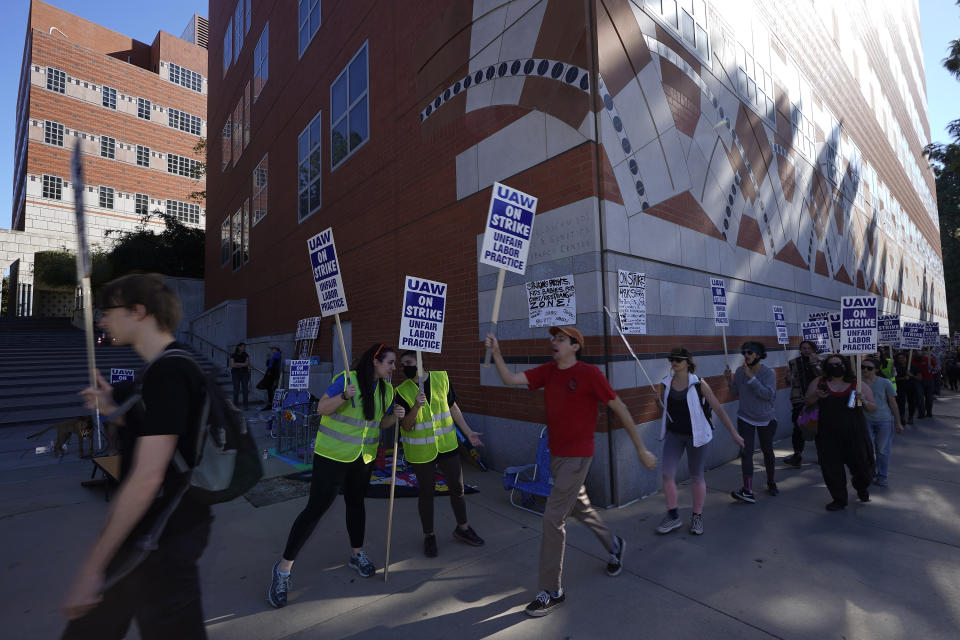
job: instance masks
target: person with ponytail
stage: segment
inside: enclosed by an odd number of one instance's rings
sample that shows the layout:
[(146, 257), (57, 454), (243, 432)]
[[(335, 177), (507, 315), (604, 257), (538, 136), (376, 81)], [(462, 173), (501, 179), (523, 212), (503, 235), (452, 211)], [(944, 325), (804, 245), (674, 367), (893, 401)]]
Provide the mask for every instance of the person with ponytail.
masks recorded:
[(380, 430), (392, 425), (394, 413), (399, 420), (405, 416), (404, 407), (393, 404), (394, 390), (389, 381), (396, 362), (395, 349), (380, 343), (371, 346), (360, 358), (346, 381), (344, 373), (337, 375), (318, 402), (317, 412), (322, 416), (315, 443), (312, 480), (307, 504), (292, 525), (282, 557), (273, 567), (268, 599), (275, 608), (285, 607), (290, 586), (290, 574), (294, 561), (320, 520), (342, 489), (346, 508), (346, 526), (350, 540), (351, 555), (347, 565), (363, 577), (370, 577), (377, 571), (363, 549), (366, 522), (364, 500), (380, 438)]

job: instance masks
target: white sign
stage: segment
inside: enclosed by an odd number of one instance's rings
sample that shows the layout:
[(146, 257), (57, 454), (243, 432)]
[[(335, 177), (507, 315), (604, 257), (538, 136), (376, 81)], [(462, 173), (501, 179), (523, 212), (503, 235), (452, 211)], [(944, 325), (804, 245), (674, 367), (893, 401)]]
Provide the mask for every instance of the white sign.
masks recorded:
[(399, 345), (400, 350), (411, 350), (434, 353), (441, 353), (445, 311), (447, 284), (406, 275)]
[(789, 345), (789, 340), (783, 307), (780, 305), (772, 305), (773, 315), (776, 329), (778, 344)]
[(905, 322), (902, 324), (900, 344), (900, 348), (905, 349), (921, 349), (923, 345), (925, 323)]
[(828, 312), (828, 318), (831, 335), (831, 345), (834, 352), (839, 353), (841, 344), (841, 314), (838, 312)]
[(110, 384), (113, 385), (122, 382), (134, 380), (135, 370), (133, 369), (111, 368), (110, 373)]
[(644, 273), (618, 270), (618, 311), (620, 327), (624, 334), (646, 335), (646, 305), (645, 301), (646, 281)]
[(315, 317), (305, 318), (298, 321), (295, 341), (305, 340), (313, 340), (317, 339), (321, 318), (322, 317), (317, 316)]
[(878, 296), (842, 296), (841, 301), (841, 343), (840, 354), (871, 354), (877, 352), (878, 302)]
[(802, 339), (816, 344), (818, 353), (828, 353), (831, 349), (830, 332), (827, 320), (816, 320), (807, 322), (801, 324)]
[(810, 312), (808, 315), (808, 322), (813, 322), (822, 320), (828, 322), (830, 313), (826, 311), (820, 311), (818, 312)]
[(289, 389), (309, 389), (310, 359), (302, 359), (300, 360), (290, 360), (289, 379)]
[(529, 327), (544, 327), (576, 324), (576, 301), (574, 279), (573, 274), (526, 283), (526, 288), (529, 312)]
[(926, 322), (924, 323), (923, 346), (939, 346), (939, 322)]
[(715, 278), (711, 278), (711, 282), (712, 296), (715, 314), (715, 326), (719, 326), (724, 327), (729, 326), (729, 321), (727, 315), (727, 302), (725, 288), (725, 283), (723, 279)]
[(286, 389), (279, 388), (275, 390), (271, 406), (273, 410), (279, 410), (282, 408), (283, 402), (287, 392)]
[(504, 269), (521, 275), (525, 273), (536, 209), (538, 200), (534, 197), (502, 184), (494, 183), (480, 258), (480, 262), (495, 267)]
[(896, 314), (884, 314), (879, 317), (878, 326), (878, 342), (884, 344), (897, 345), (900, 340), (900, 317)]
[(331, 227), (308, 239), (308, 248), (312, 272), (322, 316), (326, 317), (333, 314), (347, 312), (347, 307), (344, 290)]

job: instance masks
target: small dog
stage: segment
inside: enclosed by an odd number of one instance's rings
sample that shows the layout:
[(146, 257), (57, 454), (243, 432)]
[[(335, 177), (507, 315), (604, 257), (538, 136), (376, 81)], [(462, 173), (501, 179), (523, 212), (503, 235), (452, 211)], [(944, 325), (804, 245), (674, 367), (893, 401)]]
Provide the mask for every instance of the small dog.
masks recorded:
[[(63, 447), (69, 440), (72, 434), (76, 434), (78, 438), (79, 457), (84, 458), (93, 456), (93, 422), (91, 416), (83, 416), (66, 420), (53, 424), (39, 432), (27, 436), (28, 439), (36, 438), (55, 428), (57, 433), (54, 450), (55, 455), (60, 458), (63, 454)], [(88, 456), (83, 455), (83, 439), (90, 439), (90, 452)]]

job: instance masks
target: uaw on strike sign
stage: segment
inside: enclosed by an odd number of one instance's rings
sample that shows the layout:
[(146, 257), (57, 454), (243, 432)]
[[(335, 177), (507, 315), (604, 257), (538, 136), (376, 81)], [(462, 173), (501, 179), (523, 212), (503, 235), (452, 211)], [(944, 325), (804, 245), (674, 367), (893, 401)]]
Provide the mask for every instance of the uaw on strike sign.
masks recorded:
[(329, 228), (308, 239), (308, 248), (312, 272), (323, 317), (347, 311), (344, 289), (332, 233), (332, 228)]
[(840, 354), (871, 354), (877, 351), (878, 301), (877, 296), (842, 296), (841, 301), (841, 307)]
[(494, 183), (486, 227), (479, 262), (520, 274), (525, 273), (535, 214), (538, 200), (534, 197), (502, 184)]
[(407, 276), (405, 282), (399, 346), (401, 351), (408, 350), (436, 353), (441, 353), (447, 287), (445, 283)]

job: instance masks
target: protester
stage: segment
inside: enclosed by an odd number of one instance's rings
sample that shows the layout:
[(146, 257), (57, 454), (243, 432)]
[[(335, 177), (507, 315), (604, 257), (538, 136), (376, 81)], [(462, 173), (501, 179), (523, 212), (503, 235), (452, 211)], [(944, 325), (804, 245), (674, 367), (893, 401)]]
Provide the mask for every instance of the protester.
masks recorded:
[(919, 384), (920, 384), (920, 374), (915, 364), (911, 363), (908, 371), (908, 353), (900, 351), (894, 358), (894, 373), (897, 392), (898, 409), (901, 423), (913, 425), (915, 416), (918, 412), (922, 413)]
[(764, 459), (768, 495), (775, 496), (779, 494), (775, 479), (776, 460), (773, 449), (773, 441), (777, 428), (775, 416), (776, 373), (761, 362), (766, 356), (765, 346), (760, 342), (748, 341), (740, 348), (745, 361), (734, 375), (728, 368), (725, 373), (732, 395), (740, 399), (737, 415), (737, 428), (745, 443), (741, 453), (742, 488), (730, 493), (735, 500), (751, 504), (757, 502), (753, 490), (753, 474), (754, 434), (757, 434)]
[(230, 355), (229, 362), (232, 377), (233, 389), (233, 402), (235, 406), (239, 407), (239, 399), (242, 393), (244, 409), (249, 409), (249, 383), (250, 379), (249, 356), (246, 352), (246, 344), (242, 342), (235, 347), (235, 351)]
[(380, 429), (393, 425), (393, 412), (398, 419), (404, 419), (405, 411), (401, 406), (393, 405), (394, 390), (388, 379), (395, 368), (396, 355), (392, 348), (380, 343), (371, 346), (360, 358), (350, 373), (350, 380), (346, 382), (344, 372), (337, 375), (317, 404), (317, 412), (322, 416), (315, 443), (312, 478), (308, 502), (293, 523), (281, 559), (273, 566), (268, 598), (271, 605), (278, 608), (285, 606), (290, 586), (290, 575), (294, 561), (320, 520), (342, 489), (346, 508), (346, 526), (352, 551), (348, 564), (362, 577), (371, 577), (377, 571), (363, 549), (366, 520), (364, 500), (380, 438)]
[[(149, 364), (140, 383), (141, 400), (124, 414), (110, 419), (120, 425), (124, 453), (121, 464), (121, 481), (102, 529), (66, 596), (62, 610), (70, 620), (63, 638), (123, 638), (135, 617), (143, 639), (205, 638), (197, 562), (207, 544), (212, 518), (210, 509), (184, 496), (191, 473), (180, 471), (173, 461), (176, 452), (186, 461), (196, 460), (196, 447), (205, 397), (203, 373), (185, 357), (163, 357), (166, 350), (187, 348), (173, 340), (181, 314), (179, 300), (158, 275), (127, 275), (104, 285), (101, 295), (104, 314), (99, 322), (115, 344), (130, 345)], [(105, 415), (113, 414), (126, 399), (97, 373), (97, 385), (81, 391), (86, 408), (98, 408)], [(138, 565), (128, 548), (140, 549), (140, 539), (152, 537), (156, 546)], [(136, 387), (126, 384), (126, 395), (132, 395)], [(118, 567), (136, 565), (127, 573)]]
[(954, 391), (958, 390), (958, 382), (960, 382), (960, 359), (958, 359), (958, 354), (956, 348), (948, 348), (944, 360), (944, 371), (946, 375), (948, 383), (948, 388)]
[(874, 413), (877, 409), (870, 386), (863, 386), (860, 392), (856, 390), (856, 378), (846, 356), (831, 354), (825, 359), (824, 374), (811, 383), (806, 398), (806, 406), (818, 406), (818, 426), (816, 440), (822, 476), (833, 500), (825, 506), (828, 511), (838, 511), (847, 507), (848, 499), (846, 476), (844, 465), (850, 470), (851, 480), (861, 502), (870, 502), (869, 489), (875, 462), (863, 412)]
[(888, 482), (887, 478), (890, 452), (895, 428), (897, 433), (903, 433), (904, 428), (900, 420), (898, 406), (896, 402), (897, 393), (889, 379), (877, 376), (881, 364), (874, 358), (863, 359), (861, 366), (863, 383), (869, 385), (873, 394), (877, 407), (876, 411), (865, 414), (866, 422), (874, 448), (876, 464), (876, 473), (873, 481), (876, 486), (887, 486)]
[(807, 388), (812, 380), (821, 375), (821, 365), (817, 346), (813, 341), (803, 340), (799, 346), (800, 355), (790, 360), (788, 364), (788, 370), (785, 376), (786, 383), (791, 387), (790, 397), (792, 408), (791, 420), (794, 426), (792, 433), (793, 454), (784, 458), (783, 461), (790, 466), (800, 467), (802, 463), (802, 455), (806, 442), (797, 421), (803, 406)]
[(666, 534), (682, 526), (678, 510), (678, 495), (675, 478), (680, 458), (686, 450), (688, 469), (691, 478), (693, 507), (689, 532), (695, 535), (703, 535), (703, 508), (706, 495), (705, 469), (706, 445), (713, 439), (712, 426), (703, 410), (703, 400), (707, 401), (729, 432), (734, 442), (740, 447), (744, 447), (744, 440), (738, 433), (707, 382), (694, 374), (696, 364), (687, 348), (673, 348), (668, 359), (672, 370), (662, 382), (664, 388), (663, 403), (666, 409), (661, 418), (660, 439), (664, 441), (662, 457), (662, 477), (667, 509), (667, 513), (656, 529), (657, 533)]
[(924, 347), (922, 352), (914, 360), (917, 369), (920, 375), (920, 386), (923, 400), (923, 404), (919, 417), (933, 417), (932, 409), (936, 383), (935, 378), (937, 371), (937, 361), (931, 352), (930, 347)]
[(501, 354), (498, 341), (491, 333), (487, 335), (485, 345), (490, 348), (499, 377), (506, 385), (527, 385), (530, 390), (544, 388), (549, 449), (551, 453), (551, 472), (554, 482), (545, 507), (539, 566), (539, 594), (525, 609), (528, 616), (545, 616), (565, 601), (561, 578), (566, 533), (565, 522), (571, 514), (590, 528), (609, 555), (607, 574), (614, 577), (621, 572), (626, 543), (620, 536), (613, 536), (591, 504), (583, 484), (592, 461), (598, 402), (606, 404), (618, 418), (634, 444), (640, 460), (648, 470), (655, 468), (656, 458), (647, 450), (636, 429), (630, 413), (598, 368), (580, 361), (584, 344), (581, 332), (572, 326), (554, 327), (549, 329), (553, 361), (520, 373), (509, 371)]
[(272, 410), (273, 406), (273, 399), (280, 380), (282, 364), (282, 357), (280, 349), (276, 346), (272, 346), (270, 355), (267, 357), (264, 376), (258, 386), (266, 391), (267, 397), (266, 403), (262, 410)]
[(446, 480), (452, 509), (457, 523), (452, 536), (457, 540), (473, 546), (481, 546), (485, 543), (468, 524), (462, 470), (454, 424), (458, 426), (473, 446), (484, 446), (479, 435), (468, 426), (456, 401), (456, 395), (445, 371), (423, 371), (423, 391), (419, 392), (416, 351), (405, 351), (400, 358), (406, 380), (397, 387), (397, 403), (407, 411), (401, 425), (405, 460), (411, 464), (418, 481), (418, 508), (424, 536), (424, 554), (428, 557), (437, 557), (438, 549), (434, 528), (434, 514), (435, 472), (438, 467)]

